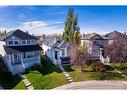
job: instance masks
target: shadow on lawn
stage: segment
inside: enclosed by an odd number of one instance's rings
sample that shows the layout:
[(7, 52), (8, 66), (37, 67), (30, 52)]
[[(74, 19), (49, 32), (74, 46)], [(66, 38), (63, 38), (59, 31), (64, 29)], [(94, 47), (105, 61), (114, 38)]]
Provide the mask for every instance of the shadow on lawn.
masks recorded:
[(64, 68), (67, 72), (71, 72), (75, 71), (72, 67), (71, 65), (67, 65), (69, 66), (64, 66)]
[[(62, 71), (52, 63), (44, 56), (41, 57), (41, 63), (42, 61), (41, 66), (39, 65), (35, 65), (32, 67), (28, 69), (27, 70), (25, 74), (28, 74), (30, 72), (37, 74), (40, 74), (40, 72), (43, 76), (46, 75), (53, 73), (53, 72), (62, 73)], [(36, 72), (37, 71), (39, 72)]]
[[(57, 67), (50, 61), (49, 61), (47, 57), (43, 56), (41, 60), (42, 60), (42, 64), (43, 68), (42, 66), (43, 70), (42, 71), (44, 72), (42, 72), (44, 75), (49, 74), (53, 72), (62, 73), (62, 72), (59, 67)], [(69, 65), (66, 65), (68, 66), (64, 66), (64, 68), (67, 72), (71, 72), (75, 70), (71, 68), (73, 66)]]
[(0, 85), (5, 89), (11, 89), (15, 87), (21, 80), (19, 76), (18, 75), (14, 76), (13, 77), (10, 73), (6, 72), (0, 72)]
[[(29, 68), (25, 74), (28, 74), (30, 72), (36, 74), (40, 74), (40, 72), (43, 76), (46, 75), (53, 73), (53, 72), (62, 73), (62, 72), (59, 67), (55, 66), (51, 61), (50, 62), (46, 56), (42, 56), (41, 59), (41, 63), (42, 61), (41, 66), (39, 65), (34, 65), (33, 67)], [(66, 66), (64, 67), (67, 72), (75, 71), (70, 67), (72, 66)], [(37, 71), (39, 72), (36, 72)]]

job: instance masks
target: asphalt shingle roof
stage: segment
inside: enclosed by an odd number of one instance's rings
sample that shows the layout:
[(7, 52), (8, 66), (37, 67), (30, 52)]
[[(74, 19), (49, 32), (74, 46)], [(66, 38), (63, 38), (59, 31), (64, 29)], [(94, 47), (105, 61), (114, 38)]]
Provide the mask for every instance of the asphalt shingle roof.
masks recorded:
[(89, 40), (92, 39), (95, 35), (96, 37), (96, 35), (101, 37), (103, 39), (108, 39), (104, 36), (100, 35), (96, 33), (92, 33), (88, 34), (83, 36), (85, 37), (81, 38), (85, 40)]
[(63, 40), (59, 40), (51, 47), (53, 48), (57, 48), (55, 47), (60, 48), (66, 48), (68, 44), (69, 43)]
[(23, 30), (16, 29), (18, 30), (14, 30), (7, 33), (7, 34), (0, 37), (0, 40), (4, 40), (9, 37), (13, 35), (23, 40), (31, 39), (35, 39), (37, 38), (29, 34), (22, 31)]
[(58, 46), (62, 41), (59, 40), (55, 43), (54, 44), (52, 47), (53, 48), (59, 47)]
[(111, 32), (105, 35), (105, 37), (107, 37), (109, 39), (113, 39), (117, 37), (119, 35), (124, 34), (117, 31), (112, 31), (114, 32)]
[(26, 45), (22, 46), (6, 46), (4, 45), (5, 52), (8, 54), (13, 54), (26, 52), (37, 51), (43, 50), (42, 49), (40, 46), (41, 45), (28, 45), (24, 46)]
[(48, 35), (46, 36), (45, 34), (45, 37), (43, 39), (43, 44), (44, 44), (51, 47), (54, 45), (54, 41), (56, 40), (55, 37)]

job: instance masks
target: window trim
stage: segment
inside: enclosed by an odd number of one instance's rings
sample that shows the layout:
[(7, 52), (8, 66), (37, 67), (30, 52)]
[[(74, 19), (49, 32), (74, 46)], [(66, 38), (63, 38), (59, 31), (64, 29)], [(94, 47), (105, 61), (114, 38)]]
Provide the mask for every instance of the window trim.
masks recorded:
[[(13, 40), (9, 40), (8, 43), (9, 46), (14, 45), (14, 41)], [(12, 44), (9, 44), (9, 42), (12, 42)]]

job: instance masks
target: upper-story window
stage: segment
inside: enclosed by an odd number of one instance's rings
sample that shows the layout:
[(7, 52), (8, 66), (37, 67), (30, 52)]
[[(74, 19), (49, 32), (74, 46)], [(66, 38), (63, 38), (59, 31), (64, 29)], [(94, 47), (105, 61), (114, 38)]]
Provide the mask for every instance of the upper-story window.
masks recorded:
[(13, 41), (9, 41), (8, 43), (9, 45), (13, 45)]
[(30, 44), (30, 40), (27, 40), (27, 44)]
[(16, 45), (19, 45), (19, 41), (14, 41), (15, 46)]
[(98, 41), (94, 41), (94, 45), (99, 45), (100, 43)]
[(24, 40), (22, 40), (22, 44), (25, 45), (26, 45), (26, 41)]
[(35, 44), (37, 42), (35, 40), (31, 40), (31, 44)]

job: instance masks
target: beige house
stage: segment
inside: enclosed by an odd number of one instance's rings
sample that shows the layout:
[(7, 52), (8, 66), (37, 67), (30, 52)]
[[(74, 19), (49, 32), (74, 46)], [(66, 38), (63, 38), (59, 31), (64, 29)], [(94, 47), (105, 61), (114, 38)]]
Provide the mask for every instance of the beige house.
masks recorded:
[(107, 62), (108, 60), (109, 62), (109, 58), (106, 56), (105, 57), (104, 50), (106, 46), (107, 44), (108, 46), (108, 38), (104, 36), (94, 33), (89, 33), (91, 34), (84, 35), (81, 40), (81, 45), (85, 46), (85, 48), (86, 46), (89, 53), (90, 54), (92, 59), (98, 59), (102, 61), (103, 63), (104, 61), (105, 63), (106, 59), (108, 59)]

